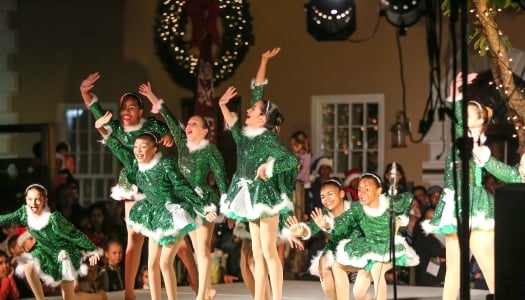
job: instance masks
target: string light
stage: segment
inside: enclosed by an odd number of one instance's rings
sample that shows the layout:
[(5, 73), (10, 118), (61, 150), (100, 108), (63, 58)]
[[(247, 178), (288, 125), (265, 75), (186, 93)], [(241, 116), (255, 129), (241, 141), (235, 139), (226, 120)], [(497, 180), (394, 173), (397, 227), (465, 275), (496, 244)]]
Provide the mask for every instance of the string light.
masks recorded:
[[(196, 82), (196, 73), (199, 56), (188, 51), (189, 43), (185, 38), (185, 31), (189, 21), (183, 10), (186, 0), (167, 0), (159, 3), (155, 23), (155, 42), (159, 58), (176, 83), (191, 90), (195, 90)], [(216, 85), (232, 76), (234, 72), (245, 56), (249, 47), (254, 41), (251, 23), (252, 18), (249, 12), (246, 0), (216, 0), (219, 10), (219, 15), (223, 25), (218, 52), (212, 61), (214, 80), (214, 84)]]

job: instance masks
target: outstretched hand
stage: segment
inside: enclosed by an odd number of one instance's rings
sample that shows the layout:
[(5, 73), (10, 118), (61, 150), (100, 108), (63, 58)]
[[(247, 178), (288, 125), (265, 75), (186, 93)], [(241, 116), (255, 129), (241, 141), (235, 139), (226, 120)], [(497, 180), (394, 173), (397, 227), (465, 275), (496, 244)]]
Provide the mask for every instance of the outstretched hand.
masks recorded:
[[(463, 74), (464, 73), (460, 72), (456, 75), (456, 79), (451, 81), (450, 85), (450, 89), (449, 92), (451, 97), (453, 94), (454, 89), (455, 91), (455, 96), (463, 94), (461, 89), (463, 86)], [(476, 73), (469, 73), (467, 76), (467, 84), (470, 84), (476, 78), (478, 74)]]
[(94, 86), (94, 84), (100, 77), (100, 76), (99, 72), (97, 72), (89, 74), (87, 78), (83, 80), (80, 86), (80, 89), (81, 93), (89, 93)]
[(290, 230), (290, 234), (295, 237), (299, 237), (303, 236), (303, 229), (298, 220), (296, 216), (289, 216), (286, 221), (285, 224), (286, 227)]
[(325, 217), (321, 208), (315, 207), (311, 214), (311, 217), (319, 228), (328, 229), (330, 226), (330, 224), (326, 221)]
[(210, 222), (214, 222), (217, 216), (217, 214), (214, 210), (213, 212), (210, 212), (205, 215), (207, 221)]
[(159, 140), (159, 143), (163, 145), (168, 148), (172, 147), (174, 143), (174, 140), (172, 135), (170, 134), (168, 134), (164, 136)]
[(109, 111), (107, 111), (103, 116), (96, 120), (95, 124), (95, 128), (98, 129), (100, 129), (109, 122), (112, 118), (112, 113)]
[(233, 86), (229, 86), (231, 87), (228, 87), (224, 94), (223, 94), (219, 100), (219, 105), (224, 105), (228, 104), (230, 100), (236, 96), (237, 94), (236, 88)]
[(94, 266), (97, 265), (97, 264), (99, 260), (100, 259), (98, 254), (93, 254), (93, 255), (89, 257), (89, 260), (90, 266)]
[(267, 60), (274, 57), (275, 56), (280, 52), (281, 48), (279, 47), (278, 47), (270, 50), (266, 51), (262, 54), (262, 59), (266, 59)]
[(154, 93), (153, 93), (151, 84), (150, 82), (146, 82), (146, 83), (140, 85), (138, 90), (140, 94), (144, 96), (149, 99), (152, 104), (155, 104), (158, 100), (158, 99)]
[(291, 248), (299, 250), (304, 250), (304, 246), (303, 242), (296, 237), (292, 236), (287, 240), (289, 240), (289, 244)]

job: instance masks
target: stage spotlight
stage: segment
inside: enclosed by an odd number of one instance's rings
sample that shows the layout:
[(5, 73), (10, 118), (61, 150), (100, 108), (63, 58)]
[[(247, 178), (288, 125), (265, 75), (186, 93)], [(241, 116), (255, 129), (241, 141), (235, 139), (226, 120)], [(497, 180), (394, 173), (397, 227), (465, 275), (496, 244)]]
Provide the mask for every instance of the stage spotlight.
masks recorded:
[(312, 0), (305, 5), (308, 33), (319, 41), (337, 41), (346, 40), (355, 30), (355, 7), (354, 0)]
[(406, 28), (411, 26), (417, 23), (422, 15), (424, 10), (424, 0), (381, 0), (384, 6), (382, 10), (382, 14), (384, 15), (388, 22), (398, 28), (401, 34), (403, 34), (406, 32)]

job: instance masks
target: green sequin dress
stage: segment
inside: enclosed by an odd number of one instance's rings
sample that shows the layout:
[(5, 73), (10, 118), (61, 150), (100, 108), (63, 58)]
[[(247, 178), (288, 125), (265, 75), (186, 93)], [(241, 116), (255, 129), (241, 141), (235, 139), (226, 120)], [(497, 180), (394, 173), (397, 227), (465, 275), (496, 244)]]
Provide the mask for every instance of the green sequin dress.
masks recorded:
[[(238, 120), (231, 126), (231, 132), (237, 147), (237, 169), (233, 176), (226, 198), (222, 201), (220, 209), (223, 214), (229, 218), (246, 222), (276, 215), (289, 215), (293, 212), (294, 206), (292, 200), (298, 166), (298, 160), (281, 142), (278, 136), (265, 128), (255, 128), (245, 127), (241, 129)], [(266, 171), (269, 176), (267, 181), (260, 179), (255, 180), (258, 168), (268, 162), (270, 166)], [(262, 97), (263, 86), (257, 86), (252, 91), (252, 104)], [(281, 228), (285, 218), (280, 218)]]
[[(445, 160), (445, 166), (444, 189), (437, 205), (432, 220), (421, 223), (426, 233), (443, 234), (452, 234), (458, 232), (456, 216), (461, 216), (461, 204), (458, 208), (455, 197), (461, 203), (461, 176), (461, 162), (459, 148), (455, 153), (455, 159), (456, 165), (454, 166), (452, 150), (449, 152)], [(494, 230), (494, 198), (484, 187), (482, 183), (483, 168), (475, 163), (473, 159), (469, 160), (469, 187), (470, 209), (469, 213), (470, 219), (470, 228), (477, 230)], [(493, 157), (485, 164), (484, 168), (496, 177), (504, 182), (522, 182), (517, 169), (509, 166), (503, 167), (504, 164), (497, 162)], [(462, 100), (456, 100), (454, 110), (457, 121), (455, 127), (455, 133), (457, 138), (462, 138), (464, 135), (463, 129), (462, 108)], [(456, 185), (459, 190), (455, 191), (454, 178), (454, 172), (455, 170), (457, 180)]]
[[(333, 233), (329, 241), (325, 247), (324, 253), (332, 252), (336, 262), (346, 266), (352, 266), (358, 268), (363, 268), (367, 271), (370, 271), (373, 265), (378, 262), (390, 262), (390, 217), (389, 212), (390, 202), (393, 201), (393, 209), (395, 217), (404, 217), (408, 221), (407, 217), (410, 210), (413, 199), (412, 193), (400, 193), (394, 196), (390, 196), (385, 194), (379, 196), (379, 206), (375, 208), (364, 206), (359, 202), (353, 202), (351, 208), (334, 220), (334, 226)], [(394, 236), (395, 248), (395, 257), (397, 266), (414, 266), (419, 264), (419, 258), (414, 249), (408, 245), (404, 237), (398, 234)], [(364, 238), (358, 235), (358, 228), (363, 232)]]
[[(124, 126), (119, 120), (112, 120), (105, 126), (109, 133), (117, 139), (124, 145), (130, 149), (133, 149), (135, 139), (140, 135), (146, 132), (153, 132), (162, 137), (170, 133), (169, 129), (166, 124), (153, 117), (148, 117), (147, 119), (141, 118), (139, 124), (131, 126)], [(132, 176), (131, 177), (123, 170), (119, 173), (118, 184), (112, 188), (111, 197), (116, 200), (141, 200), (144, 196), (139, 193)], [(95, 119), (101, 118), (106, 112), (101, 106), (96, 98), (95, 98), (89, 108)]]
[(162, 158), (162, 153), (157, 153), (149, 163), (138, 163), (131, 150), (124, 146), (115, 138), (110, 135), (107, 139), (106, 144), (124, 165), (127, 173), (135, 178), (136, 185), (145, 194), (145, 199), (136, 202), (130, 210), (127, 223), (133, 230), (150, 238), (160, 245), (167, 245), (174, 242), (179, 238), (194, 230), (196, 225), (194, 220), (198, 214), (204, 217), (204, 201), (193, 189), (190, 184), (181, 173), (176, 160), (172, 158)]
[(18, 261), (19, 263), (15, 273), (20, 277), (25, 277), (24, 264), (33, 262), (35, 269), (43, 283), (50, 286), (59, 286), (62, 280), (71, 281), (76, 280), (79, 275), (84, 276), (87, 274), (87, 266), (82, 263), (83, 255), (82, 250), (86, 250), (90, 252), (96, 251), (96, 246), (81, 232), (58, 212), (50, 212), (49, 208), (45, 207), (38, 219), (34, 216), (26, 205), (24, 205), (12, 213), (0, 215), (0, 226), (11, 224), (18, 224), (26, 227), (29, 233), (33, 236), (36, 241), (35, 246), (27, 253), (23, 253)]
[[(219, 197), (207, 183), (208, 174), (211, 172), (214, 176), (219, 191), (225, 198), (228, 187), (224, 162), (221, 154), (214, 144), (210, 144), (207, 139), (202, 140), (199, 144), (194, 144), (188, 141), (184, 131), (179, 124), (178, 120), (174, 117), (166, 106), (162, 104), (159, 112), (164, 118), (173, 136), (178, 149), (178, 162), (181, 172), (188, 180), (202, 198), (205, 204), (205, 211), (216, 211), (219, 207)], [(198, 221), (206, 221), (202, 217)]]

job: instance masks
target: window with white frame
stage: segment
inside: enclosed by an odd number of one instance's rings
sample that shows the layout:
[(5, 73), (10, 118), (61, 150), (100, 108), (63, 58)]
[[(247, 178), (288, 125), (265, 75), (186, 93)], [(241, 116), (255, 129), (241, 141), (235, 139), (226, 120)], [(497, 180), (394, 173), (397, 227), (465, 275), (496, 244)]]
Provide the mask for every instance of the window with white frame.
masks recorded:
[(311, 108), (312, 116), (312, 150), (314, 159), (321, 156), (332, 158), (334, 166), (333, 175), (342, 177), (345, 170), (358, 167), (365, 172), (376, 172), (381, 175), (383, 169), (384, 129), (384, 94), (363, 94), (361, 95), (324, 95), (312, 96)]
[[(59, 139), (70, 143), (70, 155), (72, 155), (75, 161), (75, 171), (73, 175), (80, 183), (80, 204), (86, 207), (93, 203), (98, 201), (109, 200), (110, 188), (115, 184), (120, 166), (118, 161), (109, 149), (106, 148), (101, 142), (101, 136), (94, 126), (95, 120), (90, 111), (80, 104), (61, 104), (60, 109), (59, 124), (64, 124), (60, 128)], [(101, 103), (102, 107), (113, 112), (113, 116), (118, 111), (115, 104)]]

